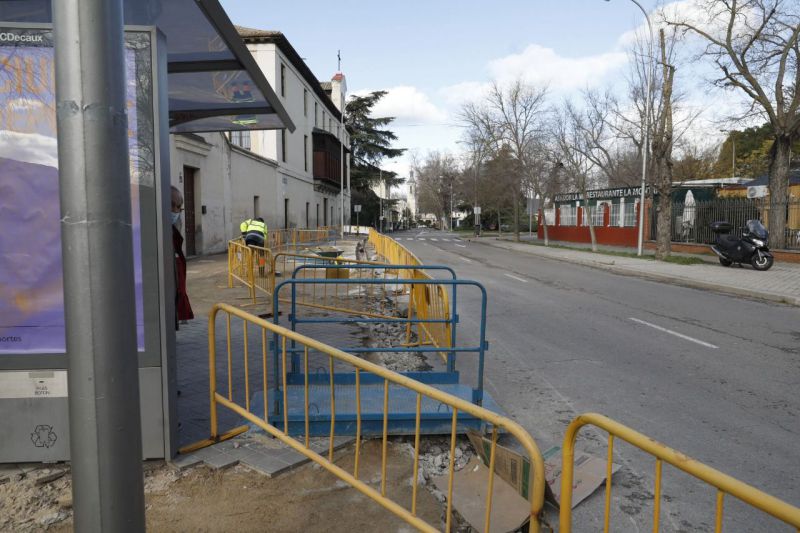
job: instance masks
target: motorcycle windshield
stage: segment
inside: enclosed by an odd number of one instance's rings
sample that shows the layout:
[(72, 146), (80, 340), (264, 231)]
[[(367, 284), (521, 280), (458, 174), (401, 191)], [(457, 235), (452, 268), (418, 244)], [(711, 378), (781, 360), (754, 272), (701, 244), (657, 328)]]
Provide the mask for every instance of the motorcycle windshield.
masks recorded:
[(755, 237), (762, 240), (767, 240), (769, 234), (767, 229), (763, 225), (760, 221), (756, 220), (749, 220), (747, 223), (747, 228), (749, 233)]

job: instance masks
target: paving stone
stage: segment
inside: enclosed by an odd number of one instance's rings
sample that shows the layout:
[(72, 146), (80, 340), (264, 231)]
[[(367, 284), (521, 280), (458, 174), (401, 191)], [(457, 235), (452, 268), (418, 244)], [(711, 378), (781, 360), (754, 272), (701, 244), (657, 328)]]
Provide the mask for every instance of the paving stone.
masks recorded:
[(222, 469), (228, 468), (234, 466), (240, 462), (239, 458), (226, 454), (222, 453), (215, 457), (212, 457), (203, 461), (207, 465), (213, 469), (217, 470)]
[(172, 467), (180, 471), (186, 470), (195, 466), (203, 462), (203, 460), (193, 452), (185, 455), (179, 455), (175, 458), (168, 462)]

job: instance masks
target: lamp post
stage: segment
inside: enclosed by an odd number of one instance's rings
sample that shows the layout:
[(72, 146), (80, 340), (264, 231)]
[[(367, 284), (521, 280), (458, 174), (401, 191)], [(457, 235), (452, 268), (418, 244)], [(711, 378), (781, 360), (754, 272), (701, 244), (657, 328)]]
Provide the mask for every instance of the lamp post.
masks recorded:
[(639, 218), (638, 241), (637, 255), (641, 256), (643, 252), (643, 237), (644, 223), (645, 201), (646, 177), (648, 153), (649, 149), (649, 119), (651, 103), (652, 83), (653, 55), (652, 44), (654, 39), (652, 26), (647, 12), (637, 0), (631, 0), (643, 13), (647, 22), (649, 32), (648, 49), (648, 54), (650, 62), (650, 68), (646, 69), (646, 81), (645, 112), (643, 138), (643, 155)]

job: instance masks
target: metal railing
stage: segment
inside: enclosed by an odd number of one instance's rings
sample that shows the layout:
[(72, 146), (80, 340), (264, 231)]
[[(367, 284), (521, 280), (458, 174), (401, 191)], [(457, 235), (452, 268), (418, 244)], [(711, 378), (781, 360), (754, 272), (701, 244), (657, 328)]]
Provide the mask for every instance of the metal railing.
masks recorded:
[[(710, 200), (702, 200), (689, 204), (673, 202), (671, 214), (672, 221), (670, 226), (671, 240), (675, 242), (702, 244), (713, 244), (717, 236), (710, 230), (710, 223), (717, 221), (728, 221), (733, 227), (732, 235), (741, 236), (741, 230), (748, 220), (756, 219), (767, 225), (769, 220), (769, 198), (748, 199), (744, 198), (717, 198)], [(786, 249), (800, 249), (800, 199), (791, 199), (787, 204)], [(651, 209), (650, 239), (655, 239), (657, 234), (657, 209)]]
[[(438, 402), (451, 414), (450, 452), (445, 531), (450, 531), (452, 525), (455, 452), (459, 413), (466, 413), (480, 419), (492, 427), (484, 522), (485, 531), (490, 530), (497, 440), (499, 433), (504, 432), (516, 438), (529, 457), (533, 466), (530, 505), (530, 531), (539, 532), (545, 489), (544, 466), (542, 455), (532, 437), (517, 422), (444, 392), (282, 327), (271, 323), (226, 304), (215, 304), (209, 315), (209, 357), (210, 439), (183, 450), (195, 449), (242, 432), (242, 427), (223, 434), (219, 433), (217, 409), (221, 406), (240, 416), (303, 455), (421, 531), (437, 531), (436, 527), (417, 517), (417, 481), (413, 485), (411, 501), (403, 505), (387, 496), (387, 426), (389, 413), (390, 389), (411, 391), (416, 397), (416, 421), (414, 439), (413, 472), (418, 472), (420, 461), (420, 422), (423, 403)], [(380, 487), (374, 487), (359, 478), (359, 462), (361, 454), (362, 427), (361, 382), (369, 376), (383, 381), (383, 422)], [(334, 430), (336, 418), (336, 389), (334, 385), (335, 362), (338, 369), (344, 365), (352, 369), (354, 374), (356, 406), (356, 432), (354, 465), (352, 473), (334, 463)], [(328, 358), (330, 393), (330, 410), (331, 422), (327, 458), (311, 449), (309, 434), (309, 357), (311, 353)], [(303, 409), (305, 425), (305, 437), (296, 439), (289, 435), (289, 416), (287, 386), (287, 344), (302, 347), (305, 380)], [(232, 378), (234, 362), (231, 318), (241, 319), (244, 338), (242, 358), (244, 368), (244, 391), (235, 391)], [(219, 314), (225, 314), (226, 348), (227, 387), (220, 392), (217, 381), (217, 353), (216, 320)], [(268, 400), (270, 378), (279, 382), (278, 393), (282, 395), (283, 429), (269, 423)], [(248, 342), (248, 328), (260, 332), (261, 345), (254, 350), (261, 358), (260, 379), (250, 380), (250, 346)], [(251, 398), (257, 391), (263, 395), (263, 413), (252, 411)], [(278, 365), (277, 372), (270, 377), (270, 355)]]
[(571, 533), (571, 508), (574, 466), (574, 446), (578, 432), (583, 426), (591, 425), (604, 430), (609, 433), (605, 495), (604, 522), (604, 533), (609, 531), (611, 496), (612, 463), (614, 440), (618, 438), (655, 457), (655, 477), (653, 531), (657, 533), (659, 528), (661, 493), (662, 464), (667, 463), (712, 486), (717, 488), (715, 524), (715, 533), (722, 532), (724, 496), (728, 494), (798, 529), (800, 533), (800, 509), (789, 504), (687, 456), (611, 419), (599, 414), (588, 413), (578, 416), (568, 427), (563, 443), (561, 501), (559, 522), (561, 533)]

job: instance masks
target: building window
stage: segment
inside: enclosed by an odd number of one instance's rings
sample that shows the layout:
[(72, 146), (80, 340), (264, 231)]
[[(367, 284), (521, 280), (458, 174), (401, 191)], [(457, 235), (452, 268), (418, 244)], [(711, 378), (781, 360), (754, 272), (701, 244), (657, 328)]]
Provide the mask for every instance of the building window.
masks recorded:
[(253, 217), (255, 218), (260, 216), (260, 197), (258, 196), (254, 196), (253, 199)]
[(308, 135), (304, 135), (304, 170), (308, 172)]
[(633, 227), (637, 225), (636, 216), (636, 206), (639, 203), (635, 201), (630, 203), (626, 203), (624, 207), (624, 227)]
[(307, 116), (308, 112), (308, 92), (305, 88), (304, 91), (303, 100), (304, 116), (308, 117)]
[(559, 207), (560, 211), (560, 226), (575, 226), (576, 222), (577, 208), (573, 205), (563, 205)]
[(234, 131), (230, 132), (230, 137), (231, 143), (247, 150), (251, 150), (251, 139), (249, 130), (244, 130), (242, 131)]
[(316, 101), (314, 104), (314, 125), (315, 127), (318, 126), (318, 104)]
[(604, 215), (607, 204), (603, 203), (599, 203), (591, 208), (592, 214), (592, 225), (598, 227), (604, 227)]
[(281, 96), (285, 96), (285, 79), (286, 69), (285, 65), (281, 63), (280, 68), (280, 86)]
[(612, 203), (611, 206), (611, 211), (609, 225), (613, 227), (616, 226), (622, 226), (623, 222), (620, 217), (621, 213), (620, 204), (618, 203)]
[(282, 128), (281, 133), (281, 160), (286, 163), (286, 156), (287, 152), (286, 145), (286, 130)]
[(284, 201), (284, 228), (288, 230), (290, 222), (289, 211), (289, 205), (290, 201), (288, 197)]
[(326, 115), (324, 109), (322, 112), (322, 128), (325, 129)]
[(306, 201), (305, 223), (305, 227), (308, 228), (310, 227), (309, 221), (310, 209), (310, 203)]
[(320, 208), (319, 204), (316, 204), (316, 227), (319, 227), (320, 225)]

